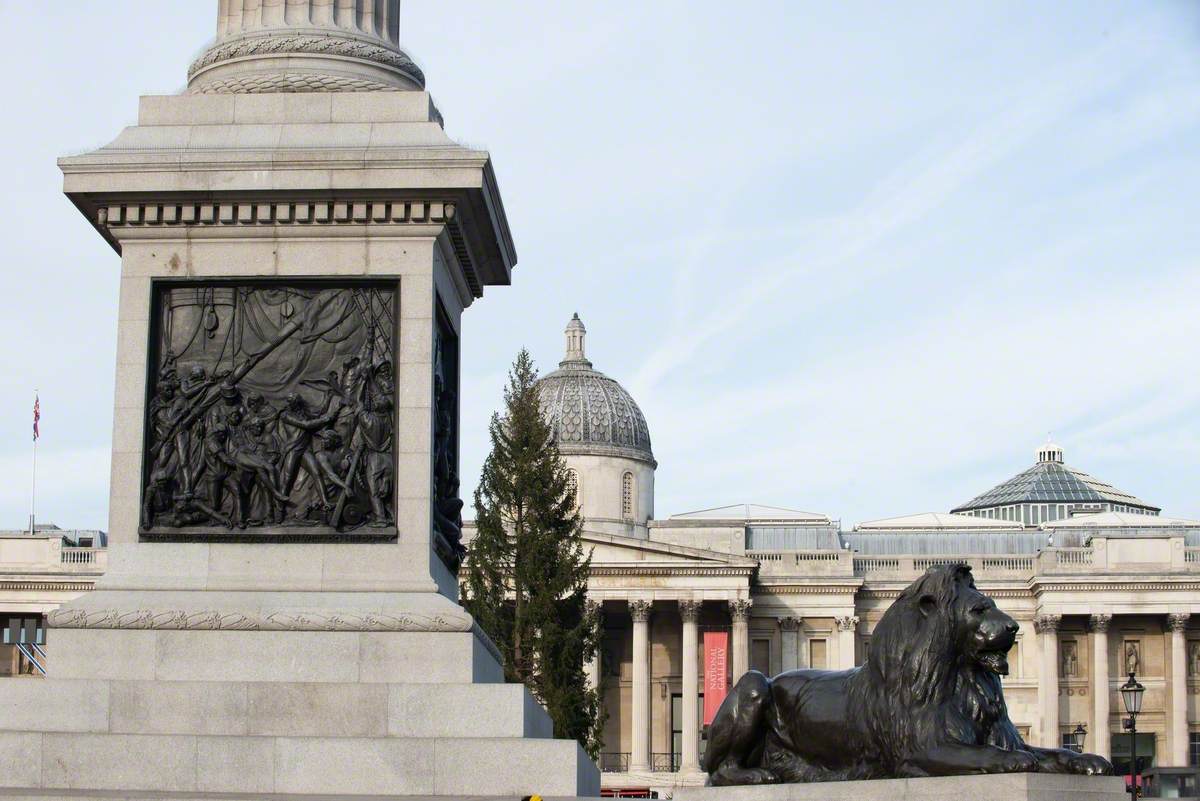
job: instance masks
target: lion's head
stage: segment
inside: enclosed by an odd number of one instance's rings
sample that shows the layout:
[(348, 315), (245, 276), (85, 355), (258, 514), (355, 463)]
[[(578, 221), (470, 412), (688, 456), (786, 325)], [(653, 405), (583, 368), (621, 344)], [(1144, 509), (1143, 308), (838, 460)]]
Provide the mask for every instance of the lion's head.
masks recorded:
[(962, 564), (936, 565), (905, 589), (880, 620), (873, 633), (870, 654), (863, 668), (868, 674), (869, 709), (877, 710), (880, 717), (872, 722), (878, 734), (901, 732), (901, 740), (907, 739), (902, 732), (912, 725), (911, 715), (933, 710), (950, 700), (963, 684), (955, 680), (966, 670), (1005, 675), (1008, 671), (1007, 654), (1014, 642), (1019, 625), (976, 588), (968, 565)]

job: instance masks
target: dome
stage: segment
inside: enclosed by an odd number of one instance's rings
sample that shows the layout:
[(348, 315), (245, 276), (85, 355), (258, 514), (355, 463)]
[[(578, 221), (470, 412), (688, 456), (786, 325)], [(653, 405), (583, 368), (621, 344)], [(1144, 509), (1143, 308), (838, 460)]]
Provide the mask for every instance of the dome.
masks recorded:
[(648, 427), (643, 414), (631, 395), (616, 381), (595, 369), (585, 356), (584, 341), (586, 330), (576, 313), (566, 328), (566, 354), (558, 369), (539, 380), (538, 387), (541, 410), (551, 429), (560, 451), (565, 454), (618, 455), (654, 463)]

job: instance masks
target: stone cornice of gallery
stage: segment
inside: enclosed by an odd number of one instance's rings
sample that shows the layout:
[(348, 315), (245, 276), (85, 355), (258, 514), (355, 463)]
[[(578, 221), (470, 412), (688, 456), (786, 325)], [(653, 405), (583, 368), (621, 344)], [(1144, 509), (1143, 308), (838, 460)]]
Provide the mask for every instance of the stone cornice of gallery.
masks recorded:
[[(867, 600), (894, 601), (905, 588), (901, 586), (896, 588), (874, 587), (861, 589), (858, 594), (859, 598)], [(1028, 589), (1017, 587), (1008, 587), (1006, 588), (984, 588), (983, 592), (990, 597), (1012, 599), (1032, 599), (1033, 595)]]
[(87, 592), (93, 590), (98, 575), (90, 578), (83, 578), (74, 580), (27, 578), (0, 579), (0, 591), (56, 591)]
[(750, 577), (754, 571), (753, 567), (731, 565), (696, 563), (690, 562), (639, 561), (624, 563), (605, 563), (593, 564), (590, 570), (590, 576), (727, 576)]
[(1167, 591), (1174, 592), (1200, 593), (1200, 578), (1190, 576), (1146, 578), (1140, 578), (1128, 574), (1118, 575), (1098, 575), (1094, 574), (1075, 577), (1057, 577), (1050, 579), (1035, 577), (1029, 581), (1029, 592), (1036, 597), (1055, 592), (1134, 592), (1138, 593)]
[[(901, 579), (893, 581), (865, 581), (859, 591), (859, 597), (865, 600), (895, 600), (904, 589), (910, 584), (912, 579)], [(978, 589), (988, 596), (1002, 598), (1016, 598), (1033, 599), (1033, 594), (1025, 581), (1019, 581), (996, 582), (996, 581), (977, 582)]]
[(769, 595), (812, 595), (816, 594), (839, 595), (856, 595), (861, 589), (863, 581), (859, 578), (824, 578), (804, 580), (782, 579), (776, 577), (760, 578), (752, 586), (752, 594)]

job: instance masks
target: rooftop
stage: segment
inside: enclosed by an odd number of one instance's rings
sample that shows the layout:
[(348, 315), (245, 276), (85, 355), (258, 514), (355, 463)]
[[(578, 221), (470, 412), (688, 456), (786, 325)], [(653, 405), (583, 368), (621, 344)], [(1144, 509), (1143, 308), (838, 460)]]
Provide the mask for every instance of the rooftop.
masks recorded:
[(670, 520), (701, 520), (749, 522), (759, 523), (772, 522), (827, 524), (832, 521), (827, 515), (785, 508), (754, 504), (738, 504), (671, 515)]
[(948, 513), (929, 512), (863, 522), (855, 526), (855, 531), (867, 532), (876, 531), (917, 530), (931, 531), (946, 530), (1019, 530), (1025, 527), (1019, 522)]
[(1038, 448), (1038, 463), (951, 511), (955, 513), (986, 508), (1031, 503), (1110, 503), (1138, 507), (1157, 513), (1159, 509), (1084, 472), (1065, 465), (1061, 448), (1049, 443)]

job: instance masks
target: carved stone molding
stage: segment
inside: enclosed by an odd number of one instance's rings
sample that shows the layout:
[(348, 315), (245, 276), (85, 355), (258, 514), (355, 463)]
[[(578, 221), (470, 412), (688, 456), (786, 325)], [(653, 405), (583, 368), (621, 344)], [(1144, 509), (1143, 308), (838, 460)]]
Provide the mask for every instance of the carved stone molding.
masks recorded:
[(728, 602), (731, 616), (734, 622), (746, 622), (749, 618), (753, 602), (751, 599), (737, 599)]
[(702, 608), (702, 602), (695, 600), (680, 600), (678, 603), (679, 614), (684, 622), (694, 622), (698, 621)]
[[(201, 70), (221, 62), (258, 56), (317, 55), (352, 59), (371, 62), (398, 71), (419, 87), (425, 87), (425, 76), (408, 55), (401, 51), (356, 38), (333, 35), (333, 32), (308, 34), (297, 33), (281, 35), (277, 32), (264, 35), (242, 37), (218, 44), (208, 50), (190, 66), (188, 72), (189, 80), (193, 80)], [(365, 79), (376, 85), (369, 88), (376, 90), (396, 90), (402, 87)], [(213, 84), (202, 84), (193, 88), (192, 92), (207, 93), (222, 90), (213, 88)]]
[(75, 629), (212, 630), (255, 631), (350, 631), (373, 632), (464, 632), (473, 630), (473, 622), (470, 616), (404, 614), (398, 615), (341, 612), (332, 610), (239, 612), (215, 610), (104, 610), (58, 609), (46, 615), (49, 628)]
[(657, 567), (651, 562), (640, 562), (629, 566), (596, 565), (590, 572), (589, 576), (649, 576), (670, 577), (707, 576), (749, 576), (753, 573), (754, 567), (728, 566), (713, 566), (699, 565), (683, 567), (670, 566)]
[(835, 621), (840, 631), (855, 631), (860, 621), (860, 618), (856, 616), (835, 617)]
[(802, 624), (802, 618), (797, 616), (782, 616), (778, 620), (781, 631), (797, 632)]
[(1167, 614), (1167, 627), (1170, 632), (1185, 632), (1190, 619), (1190, 614)]
[(111, 228), (130, 226), (216, 226), (245, 225), (411, 224), (444, 223), (455, 219), (456, 208), (454, 203), (379, 199), (358, 201), (275, 201), (233, 200), (222, 202), (167, 201), (110, 204), (99, 209), (98, 224)]
[(644, 623), (648, 622), (651, 614), (652, 602), (644, 599), (633, 599), (628, 602), (629, 611), (634, 622), (640, 622)]
[(1093, 632), (1102, 633), (1106, 633), (1110, 627), (1113, 615), (1105, 613), (1091, 615), (1089, 619), (1089, 627)]
[(1060, 627), (1062, 615), (1042, 615), (1034, 618), (1034, 625), (1036, 633), (1053, 633), (1058, 631)]

